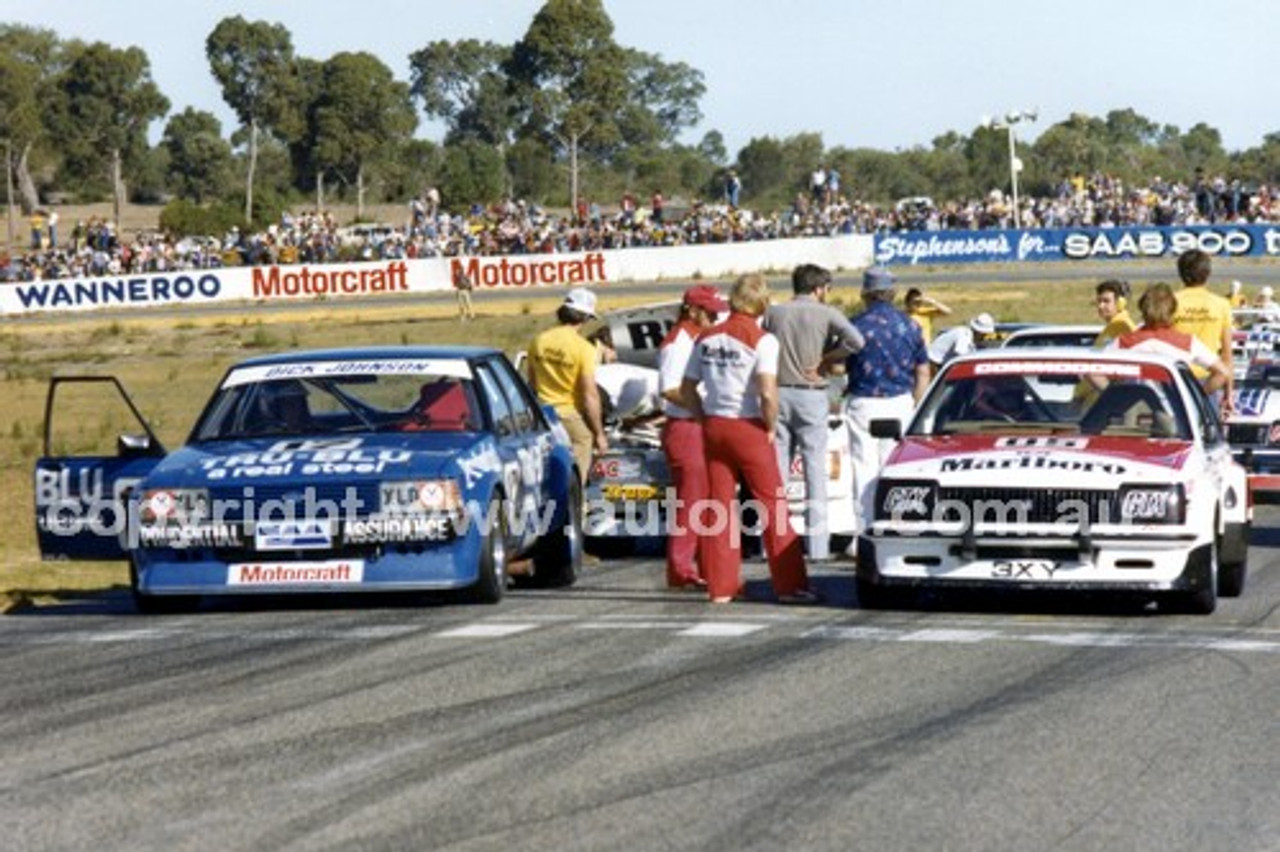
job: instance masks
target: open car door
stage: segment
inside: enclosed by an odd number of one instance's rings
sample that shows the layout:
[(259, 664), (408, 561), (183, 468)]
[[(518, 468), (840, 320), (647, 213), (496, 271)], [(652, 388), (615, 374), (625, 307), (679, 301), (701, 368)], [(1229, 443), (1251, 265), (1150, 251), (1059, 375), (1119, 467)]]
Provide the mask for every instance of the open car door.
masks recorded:
[(111, 376), (66, 376), (51, 379), (46, 401), (43, 456), (36, 461), (34, 474), (35, 522), (39, 549), (43, 559), (127, 560), (129, 525), (126, 504), (132, 488), (164, 458), (165, 450), (119, 381)]

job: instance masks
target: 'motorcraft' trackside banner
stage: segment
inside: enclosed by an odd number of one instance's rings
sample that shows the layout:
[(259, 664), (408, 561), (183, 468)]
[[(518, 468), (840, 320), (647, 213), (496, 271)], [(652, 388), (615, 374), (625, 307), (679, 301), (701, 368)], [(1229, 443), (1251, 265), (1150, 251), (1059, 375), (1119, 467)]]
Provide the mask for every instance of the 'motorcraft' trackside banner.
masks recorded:
[(1240, 256), (1280, 256), (1280, 225), (1220, 224), (1176, 227), (1138, 226), (1091, 228), (958, 231), (923, 231), (878, 234), (875, 238), (874, 258), (880, 264), (927, 264), (977, 262), (1124, 259), (1171, 256), (1195, 247), (1211, 255)]
[(212, 302), (366, 298), (452, 290), (455, 270), (460, 268), (478, 288), (584, 285), (605, 287), (625, 282), (720, 277), (767, 270), (787, 270), (808, 261), (834, 269), (859, 269), (871, 263), (872, 238), (868, 234), (823, 238), (789, 239), (660, 248), (634, 248), (578, 253), (484, 257), (406, 259), (326, 265), (307, 264), (259, 267), (242, 267), (0, 284), (0, 315), (174, 306)]

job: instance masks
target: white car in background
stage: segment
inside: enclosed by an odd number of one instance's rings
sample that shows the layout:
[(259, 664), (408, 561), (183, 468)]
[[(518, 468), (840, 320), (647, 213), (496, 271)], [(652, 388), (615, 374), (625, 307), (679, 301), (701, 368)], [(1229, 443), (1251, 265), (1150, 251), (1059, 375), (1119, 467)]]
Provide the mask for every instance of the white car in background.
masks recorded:
[[(656, 423), (644, 418), (645, 411), (620, 410), (604, 392), (610, 450), (595, 459), (587, 481), (584, 533), (590, 538), (620, 541), (664, 533), (666, 521), (666, 494), (671, 482)], [(833, 386), (828, 428), (827, 476), (828, 528), (832, 538), (832, 552), (842, 552), (858, 530), (859, 517), (854, 502), (853, 468), (849, 448), (849, 433), (837, 387)], [(679, 302), (666, 302), (612, 312), (600, 316), (609, 331), (619, 362), (652, 368), (656, 372), (658, 346), (678, 318)], [(806, 490), (799, 456), (793, 457), (786, 488), (793, 527), (803, 534), (805, 528), (803, 508)]]

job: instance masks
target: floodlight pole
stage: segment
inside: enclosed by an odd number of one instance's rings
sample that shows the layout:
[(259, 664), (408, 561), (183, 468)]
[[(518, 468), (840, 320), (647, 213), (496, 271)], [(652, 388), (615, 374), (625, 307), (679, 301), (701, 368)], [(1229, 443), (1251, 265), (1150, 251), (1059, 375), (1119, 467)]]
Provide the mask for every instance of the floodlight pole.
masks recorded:
[(991, 120), (984, 118), (984, 123), (989, 129), (998, 130), (1002, 129), (1006, 131), (1008, 136), (1008, 143), (1013, 213), (1013, 220), (1015, 229), (1021, 229), (1019, 193), (1018, 184), (1018, 174), (1021, 170), (1021, 164), (1016, 155), (1015, 125), (1023, 121), (1034, 122), (1038, 116), (1038, 110), (1009, 112), (1002, 118)]
[(1011, 121), (1007, 123), (1011, 181), (1014, 226), (1016, 230), (1021, 228), (1018, 183), (1019, 164), (1016, 155), (1014, 125), (1017, 121)]

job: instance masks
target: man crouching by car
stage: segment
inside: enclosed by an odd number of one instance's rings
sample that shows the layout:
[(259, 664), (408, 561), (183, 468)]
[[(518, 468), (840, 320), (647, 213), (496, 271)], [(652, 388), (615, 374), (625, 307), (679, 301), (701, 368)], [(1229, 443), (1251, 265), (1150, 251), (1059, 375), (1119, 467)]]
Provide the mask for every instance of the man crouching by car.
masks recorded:
[(659, 346), (659, 388), (666, 417), (661, 440), (675, 491), (674, 528), (668, 531), (666, 547), (666, 580), (670, 588), (706, 588), (700, 544), (704, 539), (691, 528), (691, 515), (699, 513), (699, 531), (708, 529), (704, 515), (709, 493), (701, 425), (691, 412), (680, 405), (680, 388), (696, 340), (701, 332), (715, 324), (718, 315), (728, 310), (728, 304), (711, 285), (698, 285), (685, 290), (677, 324), (670, 331)]

